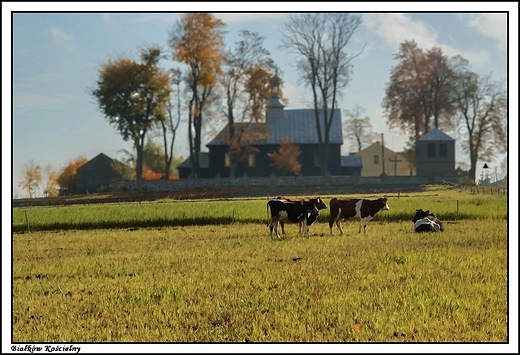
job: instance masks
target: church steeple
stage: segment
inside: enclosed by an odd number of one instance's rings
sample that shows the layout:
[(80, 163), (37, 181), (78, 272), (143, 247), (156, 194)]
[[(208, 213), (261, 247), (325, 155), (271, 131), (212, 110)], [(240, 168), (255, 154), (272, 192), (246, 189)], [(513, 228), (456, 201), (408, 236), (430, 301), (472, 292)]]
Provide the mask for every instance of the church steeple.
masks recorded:
[(271, 79), (271, 96), (266, 116), (272, 118), (278, 117), (283, 118), (283, 110), (285, 106), (280, 100), (280, 85), (281, 81), (277, 74), (277, 69), (274, 76)]

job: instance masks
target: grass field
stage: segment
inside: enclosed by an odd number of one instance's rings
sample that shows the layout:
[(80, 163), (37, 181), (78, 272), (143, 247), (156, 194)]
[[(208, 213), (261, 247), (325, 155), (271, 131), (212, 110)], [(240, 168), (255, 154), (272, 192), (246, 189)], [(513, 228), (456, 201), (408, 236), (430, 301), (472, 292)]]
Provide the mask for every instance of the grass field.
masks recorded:
[[(287, 226), (288, 237), (280, 241), (270, 240), (266, 224), (265, 200), (209, 201), (162, 201), (137, 204), (108, 204), (92, 206), (41, 207), (14, 209), (13, 220), (13, 342), (219, 342), (381, 342), (385, 343), (468, 342), (508, 343), (508, 268), (507, 200), (505, 196), (473, 196), (466, 192), (438, 191), (389, 197), (390, 211), (380, 213), (367, 226), (368, 235), (358, 234), (358, 220), (344, 223), (345, 236), (329, 235), (326, 210), (311, 228), (311, 238), (299, 238), (296, 225)], [(431, 234), (415, 234), (411, 220), (415, 208), (431, 209), (444, 221), (446, 232)], [(30, 223), (27, 231), (26, 212)]]

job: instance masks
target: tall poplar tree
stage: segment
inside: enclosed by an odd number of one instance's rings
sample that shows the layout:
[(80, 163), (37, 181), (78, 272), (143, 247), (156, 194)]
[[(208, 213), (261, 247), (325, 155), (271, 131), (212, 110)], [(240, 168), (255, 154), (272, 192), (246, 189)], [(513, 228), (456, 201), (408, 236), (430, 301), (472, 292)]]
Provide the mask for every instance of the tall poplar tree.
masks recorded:
[(188, 105), (188, 131), (190, 158), (192, 165), (192, 177), (198, 177), (200, 168), (199, 155), (201, 150), (203, 115), (210, 99), (218, 77), (222, 72), (221, 66), (225, 56), (223, 47), (224, 43), (224, 23), (213, 15), (209, 13), (187, 13), (182, 16), (169, 33), (169, 44), (173, 52), (173, 59), (188, 66), (183, 78), (189, 92)]

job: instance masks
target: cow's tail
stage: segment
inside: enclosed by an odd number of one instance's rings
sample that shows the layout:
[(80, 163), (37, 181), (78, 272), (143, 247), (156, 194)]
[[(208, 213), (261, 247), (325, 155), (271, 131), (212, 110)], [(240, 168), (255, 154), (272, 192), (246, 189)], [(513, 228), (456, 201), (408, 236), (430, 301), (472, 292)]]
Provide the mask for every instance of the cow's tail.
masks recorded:
[(266, 210), (267, 222), (266, 226), (269, 227), (270, 222), (269, 215), (269, 209), (270, 207), (269, 202), (271, 201), (268, 201), (266, 205)]

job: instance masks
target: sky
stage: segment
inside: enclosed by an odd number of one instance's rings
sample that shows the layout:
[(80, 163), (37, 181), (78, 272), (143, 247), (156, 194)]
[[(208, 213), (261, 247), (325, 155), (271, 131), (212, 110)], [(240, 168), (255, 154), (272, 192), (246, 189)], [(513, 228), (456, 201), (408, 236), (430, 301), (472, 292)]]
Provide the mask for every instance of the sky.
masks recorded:
[[(28, 163), (33, 162), (41, 166), (45, 175), (51, 171), (59, 171), (70, 162), (80, 157), (92, 158), (101, 153), (117, 159), (125, 158), (121, 150), (134, 151), (131, 142), (125, 141), (103, 115), (90, 91), (95, 88), (101, 66), (111, 60), (123, 57), (138, 61), (139, 50), (150, 45), (158, 45), (166, 49), (169, 32), (182, 13), (165, 12), (179, 9), (183, 6), (152, 5), (139, 3), (128, 4), (129, 13), (110, 13), (121, 6), (96, 4), (88, 6), (55, 6), (56, 11), (77, 11), (65, 13), (43, 12), (53, 9), (49, 2), (46, 6), (35, 4), (31, 6), (8, 4), (10, 11), (33, 9), (33, 12), (12, 13), (12, 46), (12, 105), (11, 115), (13, 198), (26, 197), (26, 192), (19, 188), (18, 184)], [(361, 13), (363, 23), (345, 50), (352, 54), (360, 54), (353, 61), (353, 77), (348, 87), (342, 91), (338, 104), (343, 113), (360, 106), (363, 115), (370, 117), (374, 132), (383, 133), (385, 146), (395, 151), (402, 151), (407, 138), (403, 132), (389, 129), (383, 116), (382, 101), (391, 70), (398, 62), (393, 58), (403, 40), (415, 40), (425, 51), (437, 45), (448, 56), (461, 55), (469, 61), (472, 70), (481, 75), (491, 75), (494, 80), (503, 81), (507, 80), (508, 48), (507, 14), (503, 13), (456, 13), (457, 6), (444, 4), (446, 12), (364, 13), (352, 3), (345, 3), (343, 11), (352, 11), (352, 7)], [(289, 100), (288, 109), (309, 107), (309, 93), (302, 84), (294, 65), (297, 56), (282, 46), (282, 35), (289, 13), (225, 13), (223, 5), (215, 15), (226, 23), (225, 45), (232, 48), (240, 30), (254, 31), (264, 37), (264, 45), (282, 71), (284, 96)], [(187, 125), (183, 119), (175, 145), (174, 155), (188, 157)], [(456, 157), (457, 163), (469, 163), (468, 155), (458, 151)], [(514, 5), (502, 6), (493, 4), (494, 11), (511, 9)], [(499, 168), (505, 154), (488, 166)], [(176, 63), (169, 60), (162, 63), (165, 68), (172, 68)], [(349, 153), (346, 138), (342, 151), (345, 155)], [(201, 150), (206, 151), (205, 145), (212, 137), (206, 137)], [(186, 5), (186, 11), (193, 10), (193, 6)], [(155, 9), (162, 12), (142, 13)], [(323, 12), (325, 6), (314, 6)], [(455, 139), (458, 133), (448, 131)], [(424, 5), (418, 9), (428, 10), (428, 6)]]
[[(100, 66), (121, 56), (137, 60), (140, 48), (152, 45), (167, 47), (168, 32), (183, 13), (203, 10), (213, 13), (227, 24), (226, 46), (232, 47), (240, 30), (255, 31), (265, 38), (264, 45), (282, 71), (283, 91), (289, 102), (288, 109), (307, 107), (305, 87), (299, 81), (295, 66), (296, 56), (280, 46), (284, 24), (295, 7), (295, 3), (278, 2), (266, 3), (245, 2), (235, 3), (214, 2), (202, 3), (167, 2), (85, 3), (58, 3), (2, 2), (2, 167), (2, 196), (25, 197), (26, 193), (17, 186), (27, 163), (33, 161), (47, 171), (59, 171), (71, 161), (82, 156), (90, 159), (102, 152), (115, 159), (122, 159), (121, 149), (132, 151), (131, 142), (125, 142), (113, 126), (103, 117), (89, 92), (95, 87)], [(398, 64), (393, 58), (403, 40), (414, 40), (425, 50), (438, 46), (448, 56), (460, 55), (469, 60), (472, 70), (481, 75), (491, 75), (494, 80), (509, 80), (509, 96), (515, 98), (510, 104), (509, 113), (514, 119), (509, 124), (509, 131), (517, 135), (518, 99), (518, 2), (426, 3), (409, 3), (301, 2), (296, 4), (299, 12), (328, 11), (357, 12), (362, 14), (362, 25), (346, 49), (351, 53), (363, 52), (353, 60), (353, 77), (338, 103), (341, 110), (351, 110), (357, 105), (363, 109), (363, 114), (370, 117), (374, 131), (384, 134), (386, 146), (395, 151), (401, 151), (407, 138), (403, 133), (389, 130), (383, 117), (382, 103), (391, 68)], [(421, 352), (421, 346), (393, 347), (387, 344), (375, 348), (364, 344), (360, 348), (352, 344), (347, 350), (357, 352)], [(174, 154), (187, 156), (186, 126), (180, 126)], [(513, 139), (510, 146), (510, 175), (517, 176), (517, 140)], [(485, 344), (468, 345), (464, 351), (477, 353), (491, 351)], [(295, 348), (293, 344), (289, 351), (323, 351), (323, 346)], [(194, 351), (219, 351), (218, 346), (200, 347)], [(516, 186), (510, 186), (511, 201), (516, 206)], [(430, 351), (446, 351), (444, 346), (427, 345)], [(262, 344), (255, 351), (271, 351), (268, 344)], [(488, 165), (498, 168), (504, 155)], [(457, 162), (469, 161), (466, 156), (457, 153)], [(497, 351), (509, 352), (508, 344), (503, 344)], [(118, 350), (108, 345), (98, 351)], [(500, 11), (510, 11), (508, 32), (507, 16)], [(248, 348), (233, 348), (247, 353)], [(277, 351), (285, 352), (285, 347), (277, 347)], [(342, 351), (328, 347), (329, 352)], [(259, 13), (268, 10), (280, 13)], [(479, 162), (477, 175), (483, 164)], [(5, 172), (11, 170), (10, 179)]]

